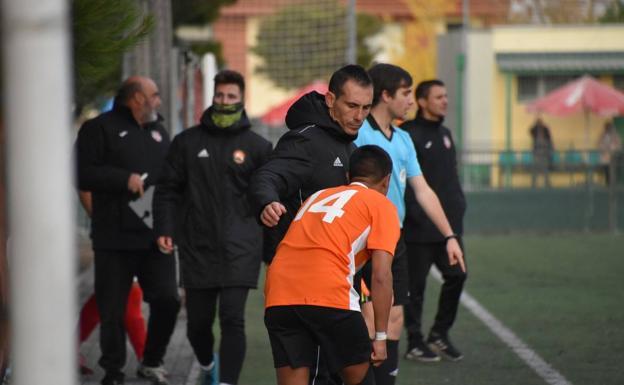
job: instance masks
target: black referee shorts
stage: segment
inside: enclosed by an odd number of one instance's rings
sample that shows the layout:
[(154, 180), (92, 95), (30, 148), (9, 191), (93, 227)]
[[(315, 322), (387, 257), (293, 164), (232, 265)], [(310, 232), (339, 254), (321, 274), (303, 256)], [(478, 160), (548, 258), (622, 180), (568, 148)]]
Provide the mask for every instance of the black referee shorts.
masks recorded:
[(267, 308), (265, 312), (265, 323), (269, 336), (272, 349), (275, 369), (286, 366), (293, 368), (306, 367), (313, 367), (317, 361), (319, 345), (331, 373), (336, 373), (345, 367), (370, 361), (372, 348), (365, 322), (360, 312), (326, 307), (303, 305), (292, 305), (290, 306), (278, 306)]

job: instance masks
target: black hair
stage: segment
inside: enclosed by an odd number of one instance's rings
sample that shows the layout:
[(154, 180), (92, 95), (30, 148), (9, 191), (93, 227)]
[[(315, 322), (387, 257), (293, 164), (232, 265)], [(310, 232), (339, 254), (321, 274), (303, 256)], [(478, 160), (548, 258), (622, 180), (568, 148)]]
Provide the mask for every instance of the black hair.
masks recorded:
[(225, 84), (234, 84), (238, 85), (242, 95), (244, 95), (245, 89), (245, 83), (244, 78), (239, 72), (231, 70), (222, 70), (215, 75), (214, 79), (214, 83), (215, 89), (218, 85)]
[(377, 183), (392, 172), (392, 161), (387, 152), (377, 145), (364, 145), (359, 147), (351, 154), (349, 162), (349, 171), (350, 179), (352, 180), (356, 178), (367, 178), (373, 183)]
[(418, 106), (417, 115), (421, 115), (421, 108), (418, 103), (418, 99), (427, 99), (429, 95), (430, 89), (435, 86), (445, 87), (445, 83), (438, 79), (432, 79), (430, 80), (426, 80), (419, 83), (415, 90), (415, 95), (416, 101)]
[(343, 93), (343, 86), (348, 80), (352, 80), (362, 87), (367, 87), (372, 85), (372, 80), (364, 68), (359, 65), (350, 64), (345, 66), (334, 72), (330, 79), (328, 88), (335, 96), (337, 100)]
[(134, 95), (135, 93), (143, 91), (143, 86), (139, 80), (125, 80), (117, 91), (114, 101), (119, 104), (126, 105)]
[(372, 80), (374, 87), (373, 100), (372, 105), (375, 106), (380, 102), (383, 91), (387, 91), (393, 98), (397, 91), (400, 87), (410, 87), (413, 83), (412, 77), (407, 71), (400, 67), (392, 64), (381, 63), (375, 65), (368, 70), (368, 73)]

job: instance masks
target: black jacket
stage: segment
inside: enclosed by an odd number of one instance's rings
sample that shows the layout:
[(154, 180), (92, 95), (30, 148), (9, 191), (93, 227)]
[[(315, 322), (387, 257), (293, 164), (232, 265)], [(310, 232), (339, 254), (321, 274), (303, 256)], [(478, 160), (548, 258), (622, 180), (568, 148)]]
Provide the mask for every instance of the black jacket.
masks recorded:
[(346, 134), (342, 128), (331, 118), (323, 96), (315, 91), (305, 95), (292, 105), (287, 114), (286, 123), (290, 130), (281, 137), (268, 162), (254, 174), (251, 183), (251, 195), (254, 212), (258, 218), (263, 208), (270, 202), (278, 201), (285, 205), (287, 213), (283, 215), (278, 224), (267, 232), (265, 255), (265, 261), (269, 262), (273, 256), (277, 245), (283, 237), (302, 202), (315, 192), (321, 189), (347, 184), (348, 160), (356, 145), (352, 143), (356, 136)]
[[(115, 104), (113, 110), (85, 122), (79, 131), (75, 147), (78, 170), (78, 189), (92, 192), (92, 209), (91, 234), (94, 250), (131, 250), (150, 249), (155, 247), (155, 239), (151, 229), (130, 206), (130, 202), (139, 197), (129, 191), (127, 185), (131, 173), (148, 174), (143, 186), (146, 191), (156, 183), (170, 142), (168, 134), (160, 122), (155, 122), (141, 127), (134, 118), (129, 108)], [(147, 217), (151, 216), (151, 208), (143, 215)]]
[(250, 209), (247, 193), (251, 174), (267, 160), (271, 150), (270, 142), (251, 131), (249, 121), (244, 113), (239, 121), (232, 126), (224, 129), (215, 126), (210, 117), (210, 107), (203, 115), (199, 124), (182, 132), (173, 139), (157, 189), (154, 202), (156, 235), (172, 236), (179, 249), (183, 287), (192, 288), (206, 288), (239, 286), (253, 287), (257, 285), (262, 249), (262, 230)]
[[(460, 183), (458, 175), (455, 147), (450, 130), (442, 125), (442, 121), (430, 121), (418, 116), (414, 120), (404, 123), (401, 127), (409, 133), (414, 143), (416, 149), (418, 160), (425, 178), (430, 186), (437, 195), (454, 232), (461, 235), (463, 231), (463, 218), (466, 208), (466, 202)], [(427, 216), (414, 197), (414, 191), (408, 186), (405, 196), (406, 204), (406, 217), (404, 222), (405, 238), (407, 242), (436, 242), (443, 241), (444, 237)]]

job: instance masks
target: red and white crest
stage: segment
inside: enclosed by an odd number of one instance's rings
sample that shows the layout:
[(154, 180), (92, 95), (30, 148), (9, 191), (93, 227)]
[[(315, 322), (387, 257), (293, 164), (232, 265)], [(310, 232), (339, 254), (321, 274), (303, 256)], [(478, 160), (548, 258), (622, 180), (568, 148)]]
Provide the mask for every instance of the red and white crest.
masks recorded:
[(238, 149), (233, 152), (233, 160), (236, 164), (240, 164), (244, 163), (246, 157), (246, 153), (242, 150)]
[(157, 142), (159, 142), (159, 144), (162, 140), (162, 136), (159, 131), (153, 130), (152, 129), (151, 134), (152, 138)]

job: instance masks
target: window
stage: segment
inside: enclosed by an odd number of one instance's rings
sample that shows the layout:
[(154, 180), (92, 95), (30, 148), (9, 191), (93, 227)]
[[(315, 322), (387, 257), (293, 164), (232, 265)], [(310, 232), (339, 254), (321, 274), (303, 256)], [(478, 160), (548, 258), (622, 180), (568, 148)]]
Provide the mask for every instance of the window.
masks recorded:
[(519, 101), (527, 101), (535, 99), (538, 95), (538, 82), (539, 78), (536, 76), (526, 76), (518, 76), (518, 93), (517, 97)]
[(578, 77), (574, 76), (568, 76), (550, 75), (542, 77), (542, 80), (544, 84), (544, 94), (548, 93), (559, 87), (560, 87), (573, 80)]
[(518, 102), (529, 102), (537, 98), (541, 97), (557, 88), (562, 86), (580, 76), (560, 75), (520, 75), (517, 77), (518, 83), (517, 96)]

